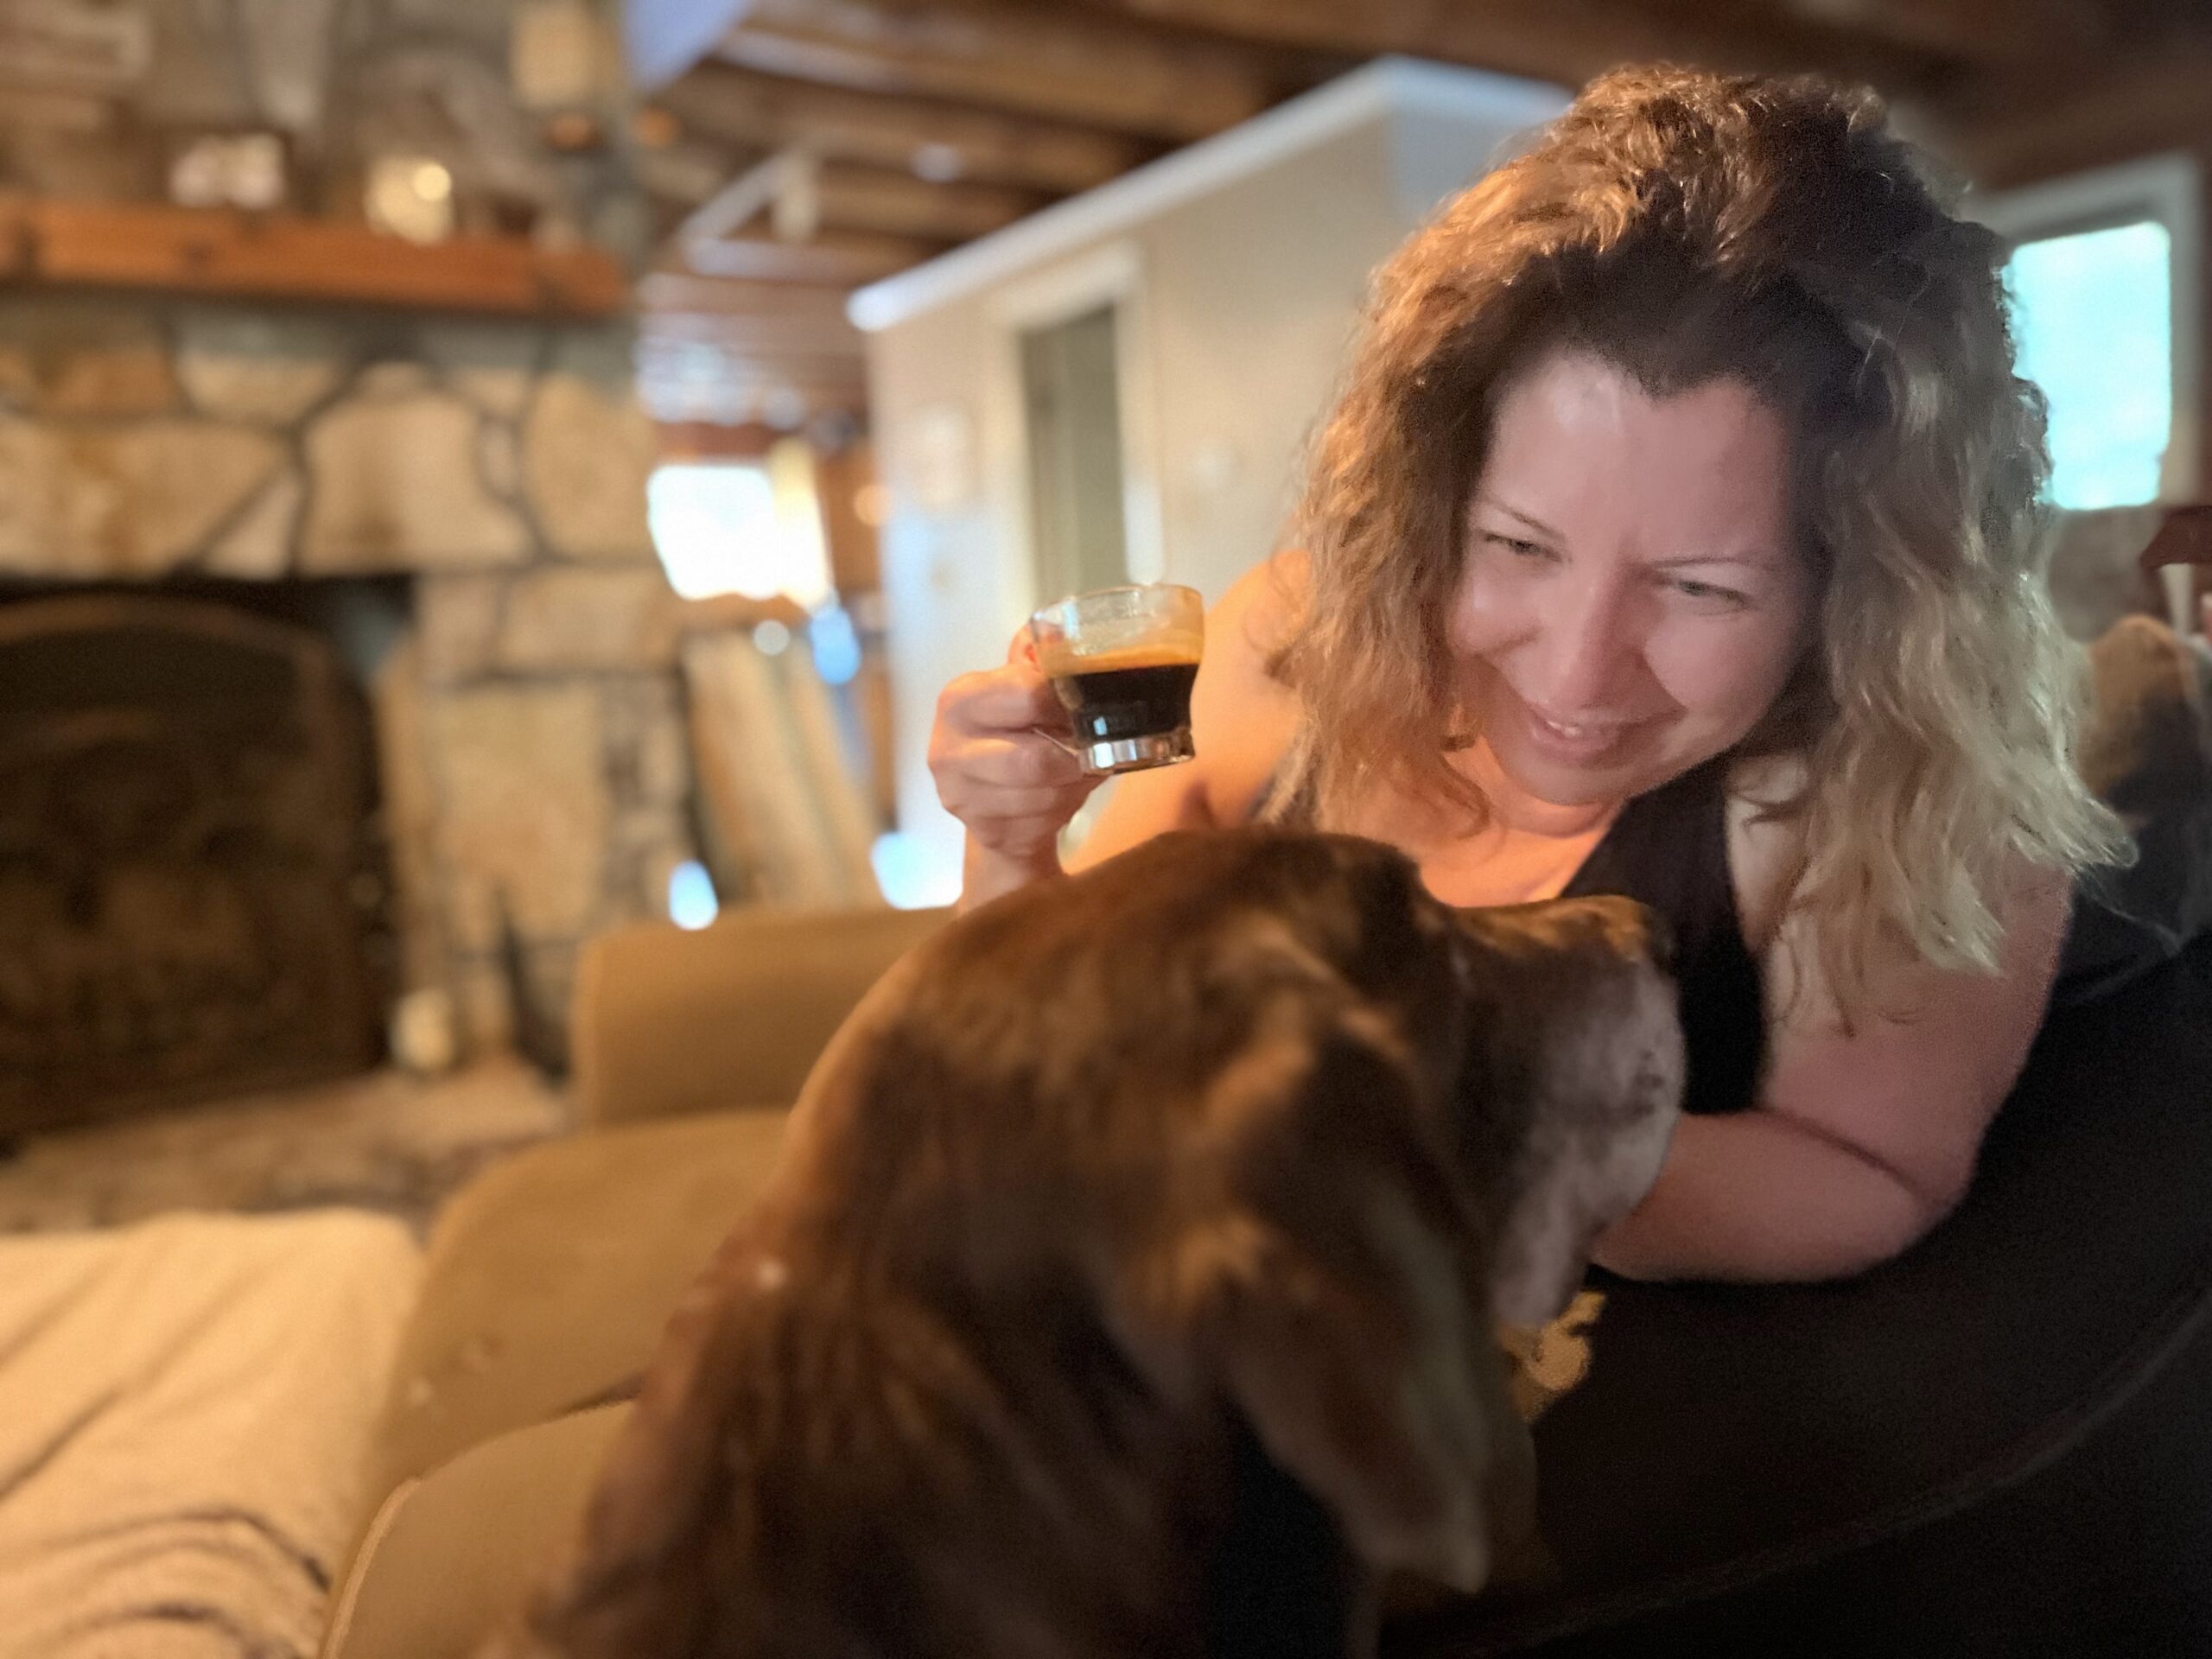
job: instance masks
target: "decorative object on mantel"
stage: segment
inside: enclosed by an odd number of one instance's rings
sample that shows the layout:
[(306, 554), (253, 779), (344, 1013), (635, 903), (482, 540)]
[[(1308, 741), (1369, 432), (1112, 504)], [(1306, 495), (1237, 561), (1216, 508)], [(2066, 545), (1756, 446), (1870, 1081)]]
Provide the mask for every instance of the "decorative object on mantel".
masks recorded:
[(577, 319), (614, 317), (627, 304), (628, 280), (613, 256), (588, 245), (548, 249), (517, 237), (458, 236), (435, 246), (421, 246), (357, 225), (284, 215), (252, 216), (226, 211), (0, 196), (0, 290), (16, 283), (161, 290), (237, 298), (329, 302)]
[(590, 243), (624, 259), (642, 254), (649, 211), (609, 135), (622, 129), (626, 98), (616, 37), (619, 0), (0, 0), (0, 188), (60, 200), (295, 211), (359, 226), (372, 220), (420, 241), (453, 235), (524, 238), (546, 252)]
[(168, 171), (168, 197), (175, 205), (188, 207), (231, 207), (254, 213), (271, 212), (284, 207), (289, 194), (286, 147), (281, 136), (273, 132), (207, 133), (183, 143), (172, 158)]
[(556, 150), (576, 151), (603, 143), (607, 137), (607, 115), (620, 103), (620, 57), (610, 22), (590, 0), (519, 0), (510, 26), (510, 80), (516, 100), (538, 120), (541, 138)]
[(371, 228), (421, 245), (434, 245), (448, 239), (455, 230), (454, 187), (452, 173), (442, 162), (425, 155), (397, 154), (377, 156), (367, 163), (363, 192), (363, 212)]
[[(580, 232), (580, 216), (574, 193), (533, 132), (531, 120), (497, 72), (468, 54), (410, 41), (376, 52), (351, 73), (346, 118), (331, 136), (340, 167), (358, 170), (365, 194), (393, 176), (394, 163), (414, 168), (435, 164), (448, 175), (444, 202), (455, 229), (480, 234), (498, 232), (573, 240)], [(378, 205), (365, 199), (364, 208), (374, 221)]]

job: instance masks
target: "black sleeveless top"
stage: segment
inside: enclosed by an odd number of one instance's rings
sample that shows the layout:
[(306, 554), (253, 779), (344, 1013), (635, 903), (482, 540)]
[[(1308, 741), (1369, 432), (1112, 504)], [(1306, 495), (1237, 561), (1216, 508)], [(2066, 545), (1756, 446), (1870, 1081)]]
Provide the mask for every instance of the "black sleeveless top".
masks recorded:
[[(1561, 897), (1613, 895), (1632, 898), (1662, 916), (1671, 933), (1687, 1060), (1684, 1110), (1704, 1115), (1742, 1111), (1755, 1104), (1765, 1043), (1765, 1001), (1757, 964), (1745, 942), (1728, 863), (1726, 777), (1730, 757), (1723, 754), (1627, 803), (1563, 890)], [(1299, 823), (1311, 819), (1307, 802), (1274, 800), (1271, 784), (1255, 816), (1273, 822)]]
[(1599, 842), (1561, 892), (1561, 897), (1619, 895), (1637, 900), (1664, 918), (1671, 932), (1688, 1066), (1683, 1109), (1691, 1113), (1716, 1114), (1742, 1111), (1755, 1104), (1765, 1046), (1765, 1004), (1759, 969), (1744, 938), (1728, 859), (1726, 776), (1730, 756), (1718, 757), (1625, 804)]

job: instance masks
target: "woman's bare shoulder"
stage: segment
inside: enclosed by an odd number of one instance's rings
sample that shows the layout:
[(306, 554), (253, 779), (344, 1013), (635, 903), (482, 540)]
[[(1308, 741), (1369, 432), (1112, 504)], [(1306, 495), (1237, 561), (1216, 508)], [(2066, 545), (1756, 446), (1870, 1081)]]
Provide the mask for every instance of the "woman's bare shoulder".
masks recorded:
[(1277, 658), (1297, 627), (1306, 582), (1305, 560), (1296, 553), (1281, 553), (1252, 568), (1230, 586), (1209, 617), (1205, 654), (1193, 693), (1193, 734), (1202, 760), (1208, 805), (1215, 823), (1236, 823), (1248, 818), (1291, 745), (1300, 716), (1299, 698), (1278, 670)]
[(1807, 853), (1802, 820), (1792, 810), (1805, 792), (1811, 773), (1802, 753), (1789, 752), (1739, 758), (1730, 767), (1727, 784), (1729, 864), (1740, 923), (1747, 946), (1758, 956), (1774, 944), (1804, 872)]
[(1294, 694), (1277, 672), (1276, 659), (1296, 630), (1304, 601), (1306, 572), (1303, 557), (1283, 552), (1249, 569), (1231, 584), (1207, 616), (1205, 651), (1194, 698), (1208, 698), (1233, 715), (1243, 715), (1252, 702), (1295, 702)]

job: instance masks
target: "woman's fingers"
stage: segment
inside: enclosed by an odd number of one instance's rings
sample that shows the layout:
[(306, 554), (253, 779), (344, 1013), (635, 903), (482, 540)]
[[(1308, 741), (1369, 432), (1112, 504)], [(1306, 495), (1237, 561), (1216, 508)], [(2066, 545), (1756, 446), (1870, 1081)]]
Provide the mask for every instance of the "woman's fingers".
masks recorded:
[(1027, 663), (1010, 663), (999, 669), (962, 675), (949, 683), (938, 697), (938, 721), (965, 732), (1001, 732), (1065, 726), (1065, 712), (1044, 676)]
[[(1002, 816), (1060, 815), (1062, 822), (1072, 817), (1097, 781), (1082, 773), (1071, 758), (1054, 748), (1045, 756), (1007, 745), (1001, 753), (957, 755), (935, 769), (940, 797), (950, 811), (967, 821), (972, 815)], [(1058, 775), (1059, 763), (1065, 763), (1066, 775)]]
[(940, 695), (930, 744), (929, 764), (943, 804), (984, 845), (1005, 852), (1027, 854), (1049, 846), (1098, 784), (1052, 734), (1070, 732), (1065, 710), (1029, 655), (1026, 632), (1016, 636), (1007, 663), (997, 669), (959, 676)]
[(1050, 739), (1033, 732), (1009, 737), (979, 737), (967, 740), (962, 747), (957, 762), (963, 772), (979, 784), (1017, 788), (1039, 785), (1067, 786), (1083, 782), (1085, 776), (1075, 757)]

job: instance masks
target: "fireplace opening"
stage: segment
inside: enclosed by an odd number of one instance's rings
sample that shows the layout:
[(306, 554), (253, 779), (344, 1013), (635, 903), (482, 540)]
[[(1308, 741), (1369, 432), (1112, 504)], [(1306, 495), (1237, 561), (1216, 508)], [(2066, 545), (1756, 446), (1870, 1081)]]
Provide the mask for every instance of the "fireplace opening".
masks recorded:
[(406, 584), (351, 582), (87, 590), (22, 594), (0, 606), (0, 1137), (343, 1075), (378, 1064), (397, 957), (365, 671), (406, 624)]

